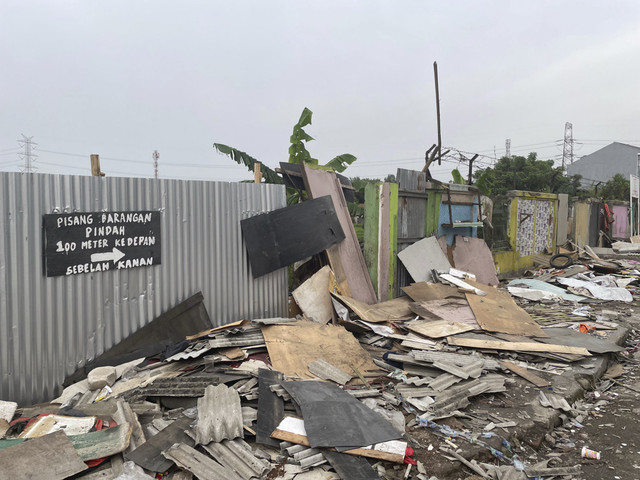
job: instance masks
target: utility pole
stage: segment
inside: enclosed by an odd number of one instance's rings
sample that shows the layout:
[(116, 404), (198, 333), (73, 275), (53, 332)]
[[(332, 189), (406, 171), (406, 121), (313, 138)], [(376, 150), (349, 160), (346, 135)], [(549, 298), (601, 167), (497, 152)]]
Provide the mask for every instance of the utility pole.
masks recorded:
[(567, 165), (573, 163), (573, 142), (572, 123), (566, 121), (565, 125), (563, 147), (562, 162), (562, 166), (563, 172)]
[(156, 150), (153, 151), (152, 157), (154, 161), (154, 178), (157, 179), (158, 179), (158, 166), (159, 152)]
[(511, 145), (511, 139), (506, 139), (505, 142), (505, 156), (509, 158), (511, 157), (511, 153), (510, 149)]
[(434, 61), (433, 65), (434, 69), (435, 88), (436, 102), (437, 129), (437, 137), (438, 142), (437, 147), (437, 151), (438, 165), (441, 165), (441, 149), (442, 145), (441, 138), (440, 108), (439, 93), (439, 88), (438, 75), (437, 62)]
[(468, 177), (468, 185), (472, 185), (472, 165), (474, 161), (478, 158), (479, 154), (475, 154), (472, 158), (468, 160), (469, 164)]
[(33, 163), (38, 156), (32, 152), (38, 144), (32, 141), (33, 136), (27, 137), (22, 133), (22, 139), (18, 140), (19, 145), (23, 148), (23, 152), (19, 153), (20, 158), (24, 161), (24, 165), (23, 170), (24, 173), (33, 173), (35, 170)]

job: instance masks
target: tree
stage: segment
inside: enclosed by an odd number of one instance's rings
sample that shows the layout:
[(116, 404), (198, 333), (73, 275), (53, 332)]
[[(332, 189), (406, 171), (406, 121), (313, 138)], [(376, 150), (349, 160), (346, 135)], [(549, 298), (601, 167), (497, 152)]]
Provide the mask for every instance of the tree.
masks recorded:
[[(294, 126), (292, 135), (290, 136), (289, 159), (289, 163), (305, 164), (312, 168), (334, 171), (339, 173), (344, 171), (351, 164), (356, 160), (355, 156), (346, 153), (335, 157), (324, 165), (320, 165), (317, 159), (313, 158), (308, 151), (305, 144), (315, 139), (304, 131), (304, 127), (311, 124), (313, 112), (305, 107), (298, 121)], [(255, 163), (258, 161), (247, 153), (220, 143), (213, 143), (214, 149), (221, 153), (226, 155), (240, 165), (245, 165), (249, 171), (253, 171)], [(265, 183), (271, 183), (282, 184), (283, 182), (278, 174), (267, 166), (261, 163), (261, 172)]]
[(501, 195), (510, 190), (519, 190), (541, 192), (577, 194), (580, 187), (581, 175), (565, 176), (561, 167), (554, 167), (553, 160), (537, 160), (537, 154), (533, 152), (526, 157), (521, 156), (503, 157), (492, 167), (478, 170), (473, 174), (476, 180), (475, 185), (479, 187), (482, 192), (489, 196)]
[(595, 195), (604, 199), (605, 201), (610, 200), (629, 200), (630, 192), (630, 181), (622, 174), (617, 173), (611, 179), (604, 184), (598, 192), (594, 192)]

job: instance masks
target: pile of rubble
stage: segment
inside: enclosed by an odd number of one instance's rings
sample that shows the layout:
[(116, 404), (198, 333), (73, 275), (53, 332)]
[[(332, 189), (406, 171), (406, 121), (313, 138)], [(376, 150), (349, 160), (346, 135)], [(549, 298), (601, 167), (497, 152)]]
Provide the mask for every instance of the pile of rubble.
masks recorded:
[[(296, 317), (242, 321), (207, 329), (164, 346), (163, 350), (120, 364), (98, 366), (49, 403), (20, 408), (12, 402), (0, 402), (0, 478), (163, 479), (324, 479), (433, 478), (426, 460), (432, 451), (484, 478), (577, 474), (579, 467), (561, 470), (544, 464), (527, 465), (522, 456), (524, 449), (514, 434), (516, 426), (533, 421), (541, 410), (550, 409), (565, 415), (575, 410), (558, 390), (549, 387), (568, 370), (588, 372), (599, 367), (594, 359), (625, 350), (615, 342), (625, 336), (598, 302), (632, 296), (639, 271), (624, 270), (593, 277), (593, 267), (536, 270), (536, 278), (513, 279), (506, 289), (495, 288), (495, 270), (488, 276), (485, 268), (472, 273), (451, 267), (444, 257), (437, 268), (410, 263), (430, 278), (403, 288), (406, 295), (370, 306), (343, 293), (328, 265), (322, 268), (292, 292), (300, 314)], [(468, 460), (463, 453), (461, 442), (485, 450), (492, 461)], [(516, 396), (533, 389), (536, 405), (519, 406)], [(498, 413), (493, 407), (495, 401), (514, 408)], [(520, 298), (526, 310), (516, 304), (511, 295)], [(585, 300), (591, 305), (577, 308)]]

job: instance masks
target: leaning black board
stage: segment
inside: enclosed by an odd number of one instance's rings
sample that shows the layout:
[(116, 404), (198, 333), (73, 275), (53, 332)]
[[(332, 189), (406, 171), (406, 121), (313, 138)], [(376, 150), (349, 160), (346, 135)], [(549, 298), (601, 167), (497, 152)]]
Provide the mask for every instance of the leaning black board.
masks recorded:
[(323, 251), (344, 239), (345, 235), (340, 225), (331, 197), (326, 196), (245, 219), (240, 222), (248, 254), (252, 272), (254, 278), (261, 276)]

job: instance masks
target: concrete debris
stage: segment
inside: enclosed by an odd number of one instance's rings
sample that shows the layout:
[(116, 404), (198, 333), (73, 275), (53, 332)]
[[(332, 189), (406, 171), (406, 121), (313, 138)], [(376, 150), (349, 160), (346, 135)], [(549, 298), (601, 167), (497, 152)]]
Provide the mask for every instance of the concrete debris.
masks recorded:
[(98, 367), (90, 371), (87, 377), (88, 385), (90, 390), (101, 389), (106, 386), (112, 386), (115, 382), (117, 378), (117, 375), (115, 367), (107, 366), (102, 367)]
[[(580, 449), (559, 433), (577, 428), (607, 402), (614, 387), (633, 393), (635, 382), (625, 382), (630, 362), (638, 359), (638, 345), (620, 346), (629, 331), (620, 325), (631, 311), (623, 305), (638, 291), (636, 263), (621, 263), (613, 274), (610, 263), (588, 256), (589, 267), (561, 270), (548, 267), (532, 273), (532, 278), (514, 279), (508, 289), (480, 283), (467, 273), (453, 268), (437, 241), (433, 239), (403, 250), (402, 261), (412, 275), (434, 283), (418, 282), (404, 289), (414, 298), (369, 304), (343, 289), (349, 284), (326, 265), (293, 292), (305, 316), (243, 320), (194, 332), (178, 340), (163, 336), (153, 341), (166, 347), (160, 354), (155, 346), (145, 358), (98, 366), (49, 403), (20, 408), (15, 402), (0, 401), (0, 455), (26, 471), (50, 456), (51, 445), (60, 445), (56, 466), (71, 475), (87, 469), (80, 478), (135, 480), (164, 474), (166, 479), (185, 480), (193, 477), (230, 480), (273, 479), (312, 480), (402, 478), (430, 480), (447, 477), (454, 465), (477, 478), (500, 479), (581, 475), (580, 467), (524, 461), (525, 452), (543, 442), (557, 449)], [(607, 369), (607, 355), (617, 354), (619, 361), (587, 401), (576, 401), (576, 387), (589, 388)], [(478, 263), (468, 252), (465, 258), (478, 279), (496, 277), (487, 258)], [(479, 450), (494, 456), (494, 462), (480, 463)], [(600, 276), (590, 263), (597, 262), (610, 273)], [(332, 266), (347, 258), (344, 252), (332, 258)], [(429, 261), (421, 257), (426, 251), (439, 254)], [(593, 300), (609, 300), (606, 310)], [(475, 238), (469, 245), (485, 251)], [(555, 433), (551, 426), (564, 422)]]

